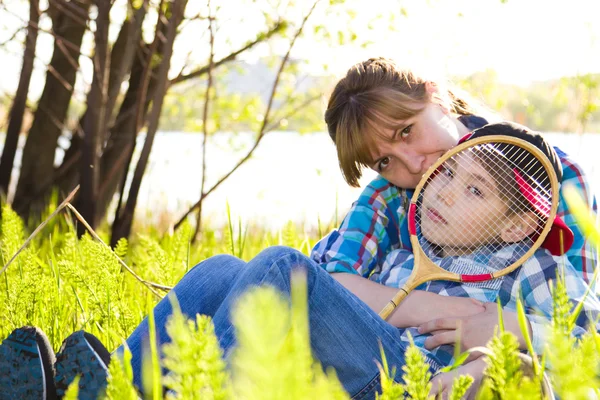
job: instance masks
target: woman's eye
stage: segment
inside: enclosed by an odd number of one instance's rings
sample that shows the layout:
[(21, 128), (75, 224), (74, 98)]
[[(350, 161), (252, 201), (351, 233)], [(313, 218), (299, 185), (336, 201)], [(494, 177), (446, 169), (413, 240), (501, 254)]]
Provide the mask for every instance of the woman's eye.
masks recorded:
[(468, 189), (470, 193), (478, 197), (484, 198), (483, 192), (476, 187), (474, 186), (469, 186)]
[(449, 178), (452, 178), (454, 175), (454, 171), (448, 167), (443, 165), (439, 168), (441, 168), (442, 172), (443, 175)]
[(389, 164), (390, 160), (389, 157), (385, 157), (379, 162), (378, 167), (379, 172), (383, 171)]
[(400, 135), (402, 139), (406, 139), (409, 135), (411, 133), (412, 125), (412, 124), (406, 127), (401, 131)]

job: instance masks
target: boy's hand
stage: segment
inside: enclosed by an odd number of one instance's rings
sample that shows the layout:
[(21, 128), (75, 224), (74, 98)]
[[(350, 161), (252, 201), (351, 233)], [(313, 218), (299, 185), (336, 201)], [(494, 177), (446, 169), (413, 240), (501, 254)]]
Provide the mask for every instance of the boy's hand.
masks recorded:
[(441, 396), (435, 398), (444, 400), (448, 399), (453, 382), (455, 378), (461, 375), (470, 375), (475, 379), (466, 394), (465, 399), (474, 399), (480, 387), (486, 363), (483, 357), (480, 357), (473, 361), (466, 363), (454, 370), (436, 375), (431, 379), (432, 385), (430, 395), (435, 396), (439, 394)]
[[(425, 340), (425, 348), (432, 349), (444, 344), (454, 344), (456, 341), (456, 336), (460, 334), (461, 349), (463, 350), (478, 346), (485, 346), (494, 334), (495, 327), (498, 325), (498, 314), (497, 303), (484, 303), (484, 312), (465, 317), (447, 317), (432, 320), (419, 326), (419, 333), (430, 333), (433, 335)], [(519, 341), (519, 345), (522, 350), (526, 349), (526, 345), (518, 323), (517, 314), (514, 312), (503, 310), (503, 315), (505, 330), (511, 332), (516, 335)], [(529, 325), (529, 333), (531, 336), (531, 328)]]

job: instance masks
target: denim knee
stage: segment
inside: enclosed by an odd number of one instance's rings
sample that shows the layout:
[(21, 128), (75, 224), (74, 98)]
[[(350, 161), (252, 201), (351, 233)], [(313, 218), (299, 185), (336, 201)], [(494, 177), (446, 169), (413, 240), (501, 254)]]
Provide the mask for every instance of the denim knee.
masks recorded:
[(266, 276), (273, 273), (275, 269), (285, 282), (288, 290), (293, 270), (303, 271), (306, 275), (309, 292), (316, 275), (319, 273), (316, 269), (320, 269), (313, 261), (300, 251), (286, 246), (273, 246), (264, 250), (247, 264), (257, 276)]
[[(212, 273), (217, 274), (222, 278), (233, 267), (239, 268), (240, 264), (245, 264), (245, 262), (235, 256), (227, 254), (221, 254), (212, 256), (200, 262), (194, 266), (184, 275), (183, 279), (192, 279), (199, 274), (201, 275), (212, 274)], [(236, 271), (230, 271), (234, 273)]]
[[(306, 255), (299, 251), (290, 247), (282, 246), (272, 246), (260, 252), (252, 261), (253, 264), (268, 267), (275, 265), (280, 269), (282, 273), (286, 274), (290, 272), (292, 268), (300, 266), (307, 268), (312, 268), (314, 264)], [(284, 260), (287, 262), (282, 262)]]

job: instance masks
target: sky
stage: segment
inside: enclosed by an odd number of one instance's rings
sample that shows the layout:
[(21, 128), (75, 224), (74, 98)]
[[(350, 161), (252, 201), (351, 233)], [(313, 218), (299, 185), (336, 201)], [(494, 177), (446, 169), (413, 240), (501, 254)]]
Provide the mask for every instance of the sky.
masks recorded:
[[(509, 0), (503, 3), (499, 0), (446, 0), (396, 1), (378, 0), (377, 4), (393, 7), (398, 4), (404, 7), (406, 16), (395, 21), (395, 32), (384, 27), (373, 32), (365, 32), (372, 44), (366, 49), (352, 49), (328, 48), (322, 52), (343, 71), (350, 65), (375, 54), (391, 57), (404, 64), (437, 74), (450, 75), (464, 75), (487, 69), (495, 69), (500, 81), (525, 85), (533, 81), (591, 72), (600, 72), (600, 0)], [(376, 2), (361, 0), (360, 4), (363, 13), (372, 14), (378, 12), (381, 8), (371, 6)], [(314, 52), (314, 47), (305, 53)]]
[[(308, 39), (299, 41), (293, 53), (294, 58), (309, 60), (314, 72), (319, 71), (322, 64), (327, 64), (330, 72), (341, 75), (353, 64), (372, 56), (386, 56), (396, 59), (400, 65), (406, 65), (438, 75), (450, 76), (465, 75), (487, 69), (494, 69), (500, 81), (526, 86), (533, 81), (591, 72), (600, 72), (600, 24), (596, 22), (600, 14), (600, 0), (506, 0), (369, 0), (346, 0), (346, 8), (354, 11), (356, 17), (349, 23), (347, 19), (330, 17), (323, 21), (324, 8), (329, 6), (329, 1), (322, 1), (313, 15), (314, 23), (325, 23), (332, 30), (355, 32), (361, 41), (371, 43), (365, 48), (354, 45), (341, 46), (315, 42)], [(0, 93), (12, 94), (16, 88), (21, 64), (21, 44), (17, 42), (0, 47)], [(0, 8), (0, 43), (4, 43), (28, 15), (28, 2), (21, 0), (4, 0), (5, 8)], [(37, 67), (29, 97), (37, 98), (43, 86), (43, 67), (50, 59), (53, 39), (44, 33), (39, 38)], [(180, 66), (194, 49), (203, 33), (199, 27), (190, 29), (182, 38), (174, 69)], [(236, 10), (240, 15), (231, 18), (242, 18), (246, 29), (260, 29), (263, 22), (258, 16), (260, 11)], [(254, 61), (271, 50), (273, 44), (260, 47), (244, 58), (249, 61)], [(85, 58), (82, 62), (84, 70), (80, 85), (88, 85), (91, 79), (88, 73), (92, 64)], [(193, 14), (202, 8), (203, 2), (193, 0), (188, 7), (189, 14)], [(385, 16), (398, 15), (401, 8), (405, 15), (395, 18), (391, 23)], [(312, 2), (304, 0), (295, 3), (309, 7)], [(87, 54), (91, 54), (91, 43), (87, 40)], [(373, 22), (378, 13), (385, 18)], [(375, 27), (370, 30), (366, 28), (369, 23)], [(205, 57), (200, 50), (198, 58)], [(50, 28), (48, 22), (42, 27)], [(117, 26), (111, 32), (116, 34)], [(248, 36), (240, 35), (246, 41)]]

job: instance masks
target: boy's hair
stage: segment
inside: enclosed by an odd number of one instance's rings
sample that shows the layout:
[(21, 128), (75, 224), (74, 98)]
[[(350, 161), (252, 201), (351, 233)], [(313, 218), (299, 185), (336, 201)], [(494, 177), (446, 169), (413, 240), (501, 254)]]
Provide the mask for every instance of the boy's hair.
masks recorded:
[[(551, 186), (549, 178), (540, 173), (544, 170), (543, 164), (531, 154), (522, 151), (519, 147), (506, 143), (499, 143), (490, 148), (483, 147), (475, 149), (475, 155), (477, 159), (484, 168), (493, 178), (499, 190), (499, 195), (508, 207), (508, 214), (512, 215), (522, 213), (536, 211), (531, 202), (526, 199), (517, 182), (514, 171), (517, 171), (527, 184), (543, 196), (550, 196)], [(547, 158), (559, 182), (562, 180), (562, 166), (558, 156), (550, 144), (544, 139), (542, 135), (516, 123), (509, 122), (490, 124), (475, 130), (459, 142), (490, 135), (500, 135), (518, 138), (526, 141), (538, 148)]]
[(461, 115), (473, 114), (473, 109), (464, 99), (457, 96), (450, 90), (440, 90), (440, 99), (431, 97), (426, 88), (427, 79), (409, 70), (400, 69), (392, 60), (380, 57), (367, 60), (351, 67), (343, 78), (338, 82), (330, 96), (325, 116), (329, 134), (336, 145), (340, 168), (345, 179), (350, 186), (358, 187), (363, 167), (370, 167), (373, 163), (371, 152), (374, 136), (383, 136), (377, 130), (376, 126), (397, 129), (397, 120), (405, 120), (418, 114), (428, 102), (444, 102), (452, 112)]
[[(523, 213), (529, 211), (533, 211), (533, 207), (527, 201), (519, 189), (514, 176), (513, 169), (506, 158), (498, 152), (491, 153), (483, 148), (475, 148), (474, 153), (476, 160), (490, 175), (494, 181), (498, 190), (498, 194), (507, 207), (507, 215), (511, 215)], [(538, 162), (540, 168), (543, 166)]]

